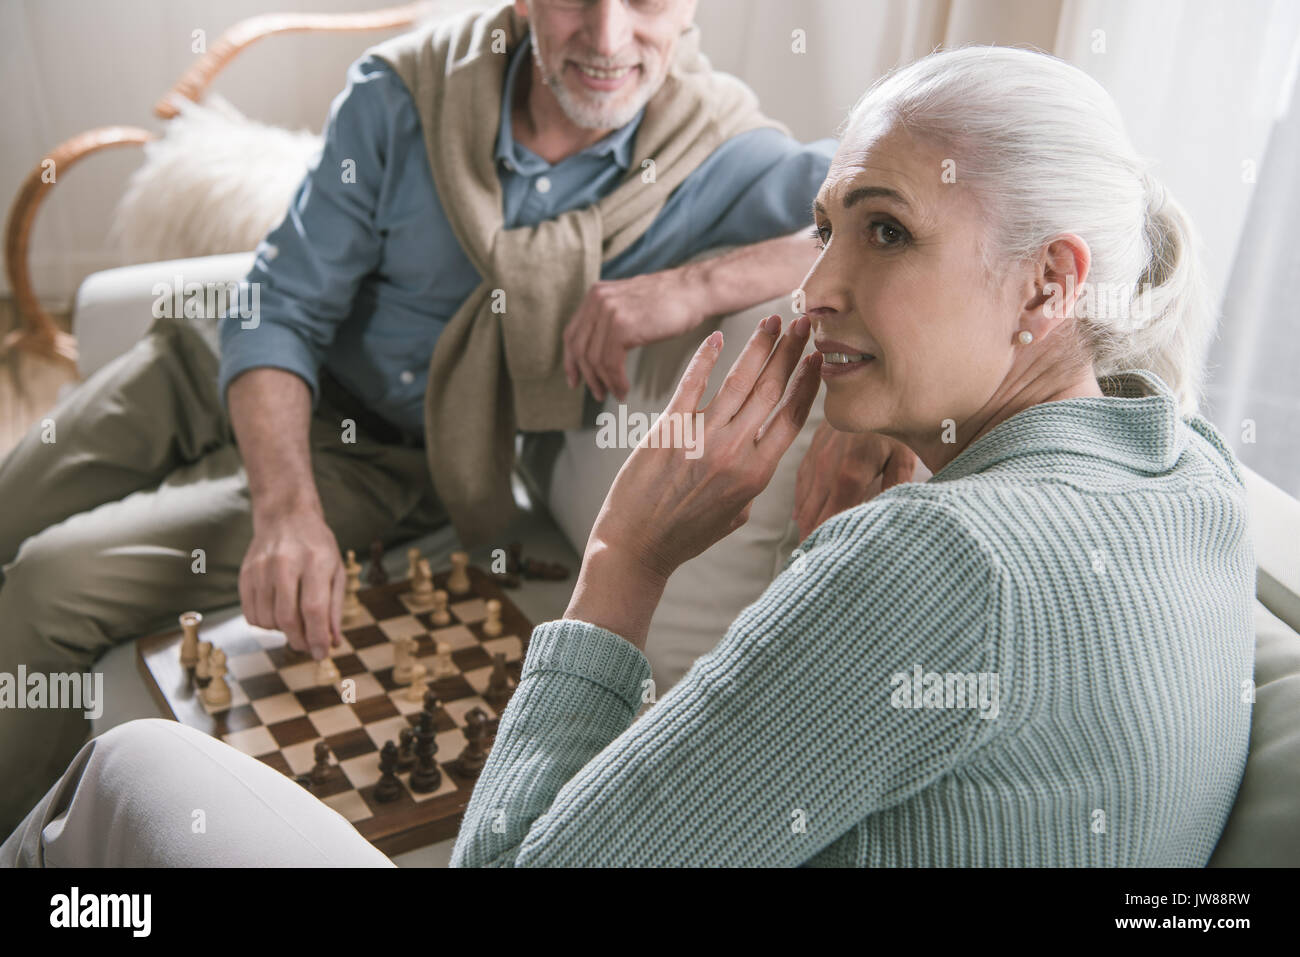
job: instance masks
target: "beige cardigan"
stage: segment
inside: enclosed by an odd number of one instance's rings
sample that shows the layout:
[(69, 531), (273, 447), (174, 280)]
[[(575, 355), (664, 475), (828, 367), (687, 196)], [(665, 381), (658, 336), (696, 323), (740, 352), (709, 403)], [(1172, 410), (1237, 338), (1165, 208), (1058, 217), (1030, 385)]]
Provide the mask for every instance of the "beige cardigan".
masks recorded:
[(406, 84), (420, 115), (435, 187), (456, 237), (483, 279), (442, 331), (431, 359), (425, 405), (426, 446), (433, 483), (465, 545), (483, 544), (505, 529), (516, 512), (509, 482), (515, 459), (515, 431), (573, 430), (582, 424), (585, 390), (568, 388), (563, 369), (562, 332), (600, 273), (601, 264), (629, 248), (653, 222), (672, 191), (726, 139), (761, 126), (784, 128), (760, 114), (754, 93), (736, 78), (713, 71), (699, 49), (698, 27), (681, 35), (667, 79), (648, 105), (635, 139), (632, 162), (625, 180), (596, 205), (573, 210), (535, 226), (504, 229), (502, 196), (494, 160), (507, 60), (527, 31), (527, 23), (508, 5), (436, 22), (378, 45), (370, 51), (388, 63)]

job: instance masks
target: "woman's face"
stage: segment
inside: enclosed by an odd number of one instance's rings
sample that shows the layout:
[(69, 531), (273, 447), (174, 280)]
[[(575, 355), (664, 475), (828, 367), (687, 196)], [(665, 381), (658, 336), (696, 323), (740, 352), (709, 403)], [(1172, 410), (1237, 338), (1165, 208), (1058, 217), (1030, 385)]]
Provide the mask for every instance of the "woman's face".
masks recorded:
[(988, 277), (981, 263), (987, 222), (944, 150), (897, 127), (848, 134), (837, 152), (814, 206), (815, 227), (824, 248), (802, 286), (817, 349), (824, 353), (825, 413), (830, 425), (844, 432), (874, 431), (932, 443), (951, 419), (958, 429), (990, 404), (1011, 372), (1015, 356), (1013, 344), (1025, 295), (1033, 293), (1031, 270), (1007, 270), (1001, 278)]

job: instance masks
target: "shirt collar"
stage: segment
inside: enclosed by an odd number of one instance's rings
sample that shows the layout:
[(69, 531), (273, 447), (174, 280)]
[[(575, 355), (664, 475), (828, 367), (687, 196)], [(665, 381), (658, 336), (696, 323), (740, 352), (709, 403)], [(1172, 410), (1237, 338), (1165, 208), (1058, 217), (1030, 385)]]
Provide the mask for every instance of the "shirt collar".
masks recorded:
[[(511, 56), (504, 85), (495, 155), (498, 164), (509, 162), (516, 171), (527, 173), (539, 172), (552, 166), (535, 154), (516, 143), (513, 136), (511, 107), (519, 71), (531, 61), (531, 33), (527, 31)], [(631, 121), (577, 154), (596, 156), (609, 155), (620, 168), (626, 170), (631, 164), (633, 142), (645, 111), (644, 106)]]
[(1177, 400), (1162, 379), (1147, 370), (1129, 370), (1098, 380), (1104, 396), (1076, 398), (1037, 404), (1005, 420), (967, 447), (930, 480), (936, 482), (955, 480), (983, 471), (1005, 460), (1037, 453), (1072, 453), (1107, 461), (1138, 474), (1163, 474), (1174, 467), (1187, 445), (1187, 430), (1182, 427)]

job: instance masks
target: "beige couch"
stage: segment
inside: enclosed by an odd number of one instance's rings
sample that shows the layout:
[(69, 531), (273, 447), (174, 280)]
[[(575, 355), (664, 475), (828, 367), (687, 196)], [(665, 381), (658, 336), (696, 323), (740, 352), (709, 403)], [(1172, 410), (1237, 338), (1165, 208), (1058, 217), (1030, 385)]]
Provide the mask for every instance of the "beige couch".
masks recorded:
[[(1256, 699), (1250, 757), (1239, 797), (1212, 865), (1300, 865), (1300, 620), (1300, 504), (1248, 470), (1246, 476), (1258, 562)], [(799, 541), (791, 518), (795, 470), (821, 417), (820, 403), (768, 489), (760, 496), (745, 527), (681, 569), (671, 580), (653, 623), (648, 647), (659, 695), (677, 681), (697, 656), (711, 649), (738, 612), (761, 593)], [(576, 563), (608, 486), (629, 451), (598, 448), (593, 429), (565, 434), (562, 441), (529, 442), (520, 472), (536, 501), (545, 505), (527, 516), (521, 533), (536, 554)], [(153, 285), (181, 274), (186, 281), (223, 282), (242, 278), (251, 264), (251, 253), (110, 270), (89, 277), (80, 288), (73, 317), (85, 375), (126, 349), (148, 327)], [(630, 372), (633, 388), (627, 403), (632, 411), (661, 411), (695, 344), (713, 327), (722, 327), (727, 343), (711, 384), (713, 390), (759, 319), (771, 311), (789, 315), (789, 302), (777, 301), (713, 323), (689, 337), (648, 347), (633, 356)], [(535, 621), (559, 616), (567, 599), (567, 587), (534, 589), (520, 604)], [(444, 533), (419, 543), (436, 560), (454, 545)], [(402, 567), (402, 556), (394, 554), (394, 569)]]

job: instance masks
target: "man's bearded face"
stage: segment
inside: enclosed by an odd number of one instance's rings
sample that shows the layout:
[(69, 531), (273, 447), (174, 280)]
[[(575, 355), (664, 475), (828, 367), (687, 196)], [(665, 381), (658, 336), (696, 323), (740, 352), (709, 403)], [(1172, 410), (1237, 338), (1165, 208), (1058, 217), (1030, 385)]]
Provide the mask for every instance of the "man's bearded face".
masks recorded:
[(661, 86), (669, 68), (678, 37), (689, 25), (694, 15), (694, 0), (527, 0), (527, 12), (533, 32), (533, 55), (544, 83), (552, 91), (567, 117), (578, 127), (600, 130), (620, 128), (630, 122)]

